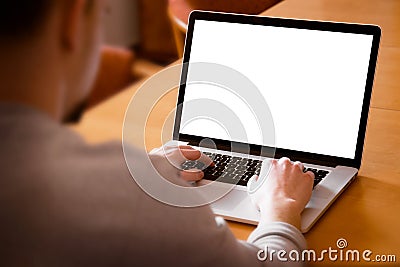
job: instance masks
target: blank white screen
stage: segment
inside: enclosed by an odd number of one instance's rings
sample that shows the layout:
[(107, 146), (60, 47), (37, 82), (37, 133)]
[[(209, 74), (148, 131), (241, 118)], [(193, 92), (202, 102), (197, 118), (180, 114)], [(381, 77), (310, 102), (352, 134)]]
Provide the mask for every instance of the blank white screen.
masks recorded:
[[(300, 29), (197, 20), (195, 21), (190, 57), (190, 62), (207, 62), (225, 65), (238, 71), (245, 75), (258, 87), (269, 106), (274, 121), (276, 147), (293, 150), (354, 159), (366, 80), (373, 36), (368, 35)], [(180, 133), (228, 140), (227, 135), (215, 125), (206, 125), (204, 121), (200, 120), (180, 128)], [(206, 85), (191, 85), (186, 88), (184, 101), (204, 97), (209, 98), (214, 96), (218, 100), (222, 100), (216, 90), (212, 94)], [(245, 116), (246, 110), (239, 110), (237, 103), (224, 99), (225, 103), (240, 116)], [(274, 144), (260, 144), (260, 138), (250, 136), (248, 140), (233, 140), (242, 142), (269, 146)], [(255, 131), (251, 122), (244, 117), (241, 121), (250, 133)]]

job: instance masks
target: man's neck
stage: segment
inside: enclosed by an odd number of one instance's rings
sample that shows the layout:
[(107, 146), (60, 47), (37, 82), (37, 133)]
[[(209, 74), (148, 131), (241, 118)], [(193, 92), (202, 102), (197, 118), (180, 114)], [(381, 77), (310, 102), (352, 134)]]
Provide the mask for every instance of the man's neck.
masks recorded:
[[(18, 103), (32, 107), (46, 113), (51, 117), (59, 121), (62, 117), (63, 90), (59, 75), (59, 68), (56, 64), (57, 60), (52, 53), (48, 51), (44, 52), (41, 44), (33, 42), (32, 43), (21, 45), (17, 47), (5, 45), (1, 45), (0, 50), (0, 58), (2, 58), (0, 65), (0, 102), (7, 102)], [(43, 58), (42, 55), (48, 55), (48, 58)]]

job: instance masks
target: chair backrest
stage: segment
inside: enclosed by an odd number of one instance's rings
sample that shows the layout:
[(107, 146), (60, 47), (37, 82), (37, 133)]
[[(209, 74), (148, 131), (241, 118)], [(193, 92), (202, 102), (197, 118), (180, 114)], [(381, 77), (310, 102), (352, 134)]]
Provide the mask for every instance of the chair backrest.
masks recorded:
[(282, 0), (186, 0), (193, 9), (208, 10), (226, 12), (236, 13), (251, 14), (258, 14), (276, 4)]
[(189, 13), (193, 10), (203, 10), (225, 12), (234, 13), (251, 14), (255, 15), (260, 13), (283, 0), (168, 0), (168, 13), (173, 30), (177, 52), (179, 57), (183, 56), (184, 43), (186, 32)]

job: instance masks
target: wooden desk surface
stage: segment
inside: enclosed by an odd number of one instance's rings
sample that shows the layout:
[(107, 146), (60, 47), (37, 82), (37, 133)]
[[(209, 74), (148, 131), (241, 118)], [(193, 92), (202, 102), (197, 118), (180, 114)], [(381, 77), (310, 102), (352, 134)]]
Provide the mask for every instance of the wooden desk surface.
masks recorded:
[[(400, 259), (400, 235), (398, 231), (400, 223), (400, 172), (400, 55), (400, 21), (397, 15), (400, 14), (400, 1), (394, 0), (346, 0), (286, 0), (261, 15), (324, 20), (356, 22), (377, 24), (382, 27), (383, 35), (373, 93), (372, 106), (369, 119), (362, 166), (358, 177), (325, 214), (306, 236), (310, 248), (320, 251), (329, 247), (336, 248), (336, 241), (340, 238), (346, 238), (350, 249), (370, 249), (375, 254), (395, 254), (399, 263)], [(130, 99), (141, 83), (138, 83), (98, 106), (88, 111), (79, 125), (72, 127), (77, 131), (84, 135), (89, 142), (98, 142), (121, 138), (124, 113)], [(162, 99), (157, 107), (153, 117), (147, 127), (149, 146), (155, 147), (161, 145), (159, 138), (161, 125), (168, 113), (175, 107), (176, 97), (175, 90)], [(255, 227), (239, 223), (228, 222), (231, 228), (238, 239), (245, 239)], [(343, 263), (335, 262), (340, 267)], [(366, 264), (362, 262), (353, 264)]]

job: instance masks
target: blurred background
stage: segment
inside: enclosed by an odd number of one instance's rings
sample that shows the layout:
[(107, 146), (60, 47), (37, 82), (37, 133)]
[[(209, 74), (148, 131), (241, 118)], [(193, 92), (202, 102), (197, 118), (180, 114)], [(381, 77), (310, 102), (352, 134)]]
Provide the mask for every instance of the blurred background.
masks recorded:
[(276, 4), (282, 0), (161, 0), (111, 0), (109, 4), (109, 11), (105, 23), (105, 44), (102, 50), (101, 63), (98, 75), (88, 102), (88, 108), (92, 107), (124, 89), (136, 81), (140, 81), (150, 76), (182, 57), (187, 25), (188, 16), (192, 10), (207, 10), (251, 14), (258, 14)]

